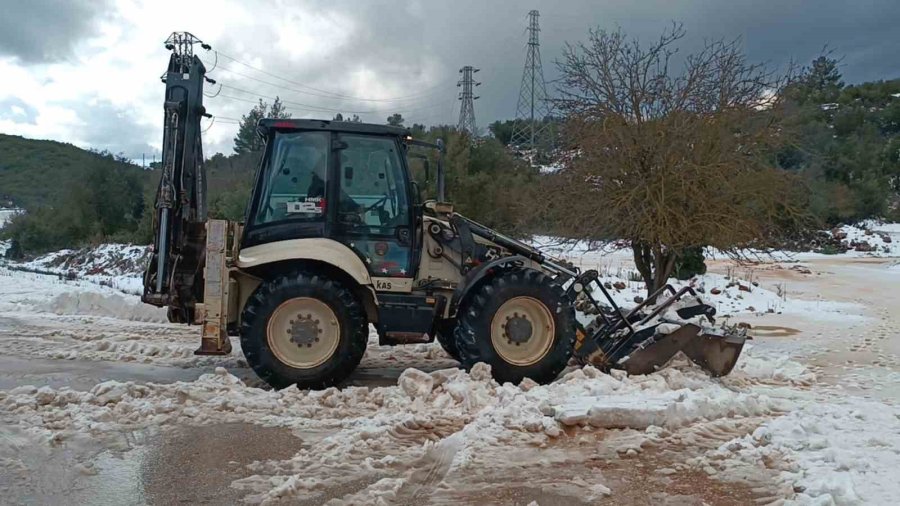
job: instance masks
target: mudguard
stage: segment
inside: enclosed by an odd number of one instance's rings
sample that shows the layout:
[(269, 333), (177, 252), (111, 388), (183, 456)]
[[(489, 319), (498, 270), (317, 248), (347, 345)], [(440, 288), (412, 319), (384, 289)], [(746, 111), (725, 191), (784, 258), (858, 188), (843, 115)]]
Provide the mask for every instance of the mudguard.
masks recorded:
[(522, 268), (529, 262), (525, 257), (518, 255), (511, 255), (513, 256), (502, 257), (480, 265), (467, 273), (462, 282), (457, 287), (451, 300), (451, 314), (455, 314), (459, 306), (466, 298), (469, 293), (498, 272), (503, 272), (511, 269)]

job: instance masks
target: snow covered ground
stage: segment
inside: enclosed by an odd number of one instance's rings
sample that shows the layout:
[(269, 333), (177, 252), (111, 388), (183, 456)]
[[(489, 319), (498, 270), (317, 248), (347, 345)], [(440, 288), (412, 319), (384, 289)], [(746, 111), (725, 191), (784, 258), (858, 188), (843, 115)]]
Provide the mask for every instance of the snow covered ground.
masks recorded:
[(0, 208), (0, 229), (14, 216), (23, 212), (23, 210), (18, 208)]
[[(10, 503), (167, 503), (173, 501), (234, 503), (427, 504), (635, 504), (639, 503), (718, 504), (781, 501), (796, 504), (894, 504), (900, 489), (893, 472), (900, 464), (900, 338), (896, 330), (900, 313), (896, 260), (842, 255), (740, 267), (712, 261), (710, 273), (690, 282), (726, 316), (753, 324), (754, 338), (731, 376), (713, 380), (685, 361), (649, 376), (605, 375), (592, 368), (570, 369), (551, 385), (497, 385), (483, 366), (462, 373), (436, 344), (378, 349), (374, 335), (363, 363), (346, 388), (321, 391), (267, 390), (248, 370), (238, 348), (228, 357), (195, 357), (198, 329), (167, 324), (162, 313), (104, 280), (133, 276), (138, 251), (109, 247), (110, 252), (86, 258), (73, 251), (48, 256), (27, 265), (55, 275), (0, 268), (0, 491)], [(618, 300), (631, 304), (643, 291), (629, 276), (628, 254), (567, 251), (572, 262), (600, 270)], [(224, 459), (216, 452), (239, 448)]]

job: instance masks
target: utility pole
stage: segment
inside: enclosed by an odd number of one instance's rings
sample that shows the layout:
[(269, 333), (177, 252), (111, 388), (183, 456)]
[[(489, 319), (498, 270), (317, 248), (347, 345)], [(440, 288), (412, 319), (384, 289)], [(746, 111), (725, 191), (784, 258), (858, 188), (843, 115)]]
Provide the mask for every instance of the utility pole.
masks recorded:
[(458, 97), (461, 102), (458, 124), (458, 130), (469, 134), (470, 138), (474, 139), (477, 135), (474, 108), (474, 101), (481, 97), (474, 95), (473, 88), (482, 85), (474, 80), (474, 74), (481, 70), (470, 66), (464, 66), (458, 71), (462, 76), (456, 86), (463, 88)]
[(531, 10), (528, 15), (529, 19), (527, 51), (518, 100), (514, 127), (511, 139), (511, 145), (517, 148), (534, 151), (541, 149), (548, 149), (552, 147), (549, 125), (543, 120), (551, 115), (549, 99), (543, 74), (540, 52), (538, 10)]

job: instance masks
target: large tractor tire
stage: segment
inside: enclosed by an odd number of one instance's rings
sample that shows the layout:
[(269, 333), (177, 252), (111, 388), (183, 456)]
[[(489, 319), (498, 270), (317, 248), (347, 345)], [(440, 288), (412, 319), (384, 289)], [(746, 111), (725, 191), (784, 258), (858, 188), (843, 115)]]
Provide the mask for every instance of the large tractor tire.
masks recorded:
[(442, 320), (438, 320), (435, 324), (435, 334), (436, 339), (447, 354), (451, 356), (454, 360), (460, 361), (460, 357), (458, 348), (456, 344), (455, 335), (455, 330), (457, 326), (457, 319), (444, 319)]
[(468, 370), (480, 361), (490, 365), (495, 379), (500, 383), (507, 382), (517, 384), (526, 377), (540, 383), (553, 381), (566, 366), (573, 352), (576, 335), (574, 308), (565, 296), (562, 288), (541, 272), (530, 269), (518, 269), (498, 274), (467, 297), (459, 313), (459, 323), (456, 330), (456, 341), (462, 365)]
[(240, 331), (242, 350), (249, 364), (259, 377), (278, 390), (294, 384), (300, 388), (321, 389), (340, 383), (357, 367), (365, 351), (368, 339), (368, 325), (363, 307), (350, 290), (338, 282), (315, 274), (296, 273), (277, 277), (261, 284), (249, 299), (243, 310)]

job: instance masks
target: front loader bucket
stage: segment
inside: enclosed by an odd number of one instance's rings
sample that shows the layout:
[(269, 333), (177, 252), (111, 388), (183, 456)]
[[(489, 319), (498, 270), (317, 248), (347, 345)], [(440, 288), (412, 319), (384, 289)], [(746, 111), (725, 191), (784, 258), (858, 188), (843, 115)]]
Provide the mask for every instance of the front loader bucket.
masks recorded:
[(723, 334), (709, 333), (701, 333), (687, 344), (682, 350), (693, 362), (705, 370), (713, 377), (720, 377), (729, 374), (736, 364), (746, 340), (745, 332), (740, 334), (733, 331), (729, 331)]
[(620, 367), (630, 374), (647, 374), (658, 370), (664, 366), (680, 351), (685, 353), (689, 359), (714, 377), (727, 375), (734, 367), (741, 352), (746, 336), (737, 332), (719, 333), (712, 329), (702, 328), (694, 324), (684, 324), (679, 328), (667, 334), (659, 332), (635, 346), (630, 352), (615, 363), (613, 367)]

